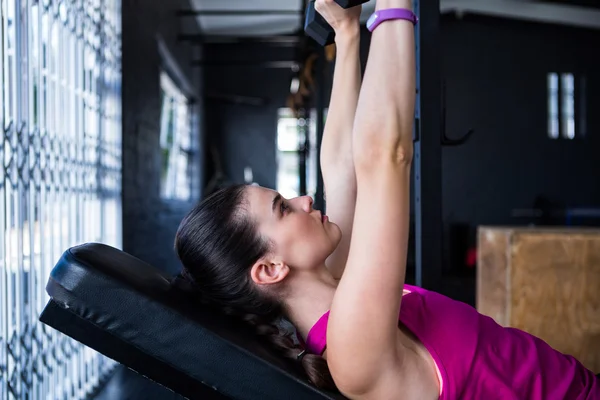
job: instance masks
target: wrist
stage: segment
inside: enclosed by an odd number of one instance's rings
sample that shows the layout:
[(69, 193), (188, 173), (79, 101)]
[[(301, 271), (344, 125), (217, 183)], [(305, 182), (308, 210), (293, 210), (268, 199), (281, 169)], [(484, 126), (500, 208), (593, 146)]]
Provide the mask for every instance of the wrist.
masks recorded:
[(341, 44), (346, 42), (350, 42), (360, 38), (360, 25), (357, 23), (350, 22), (339, 26), (336, 28), (335, 33), (336, 33), (335, 40), (337, 44)]
[(413, 9), (413, 1), (411, 0), (377, 0), (376, 5), (376, 11), (379, 10), (393, 8), (402, 8), (407, 9), (412, 11)]

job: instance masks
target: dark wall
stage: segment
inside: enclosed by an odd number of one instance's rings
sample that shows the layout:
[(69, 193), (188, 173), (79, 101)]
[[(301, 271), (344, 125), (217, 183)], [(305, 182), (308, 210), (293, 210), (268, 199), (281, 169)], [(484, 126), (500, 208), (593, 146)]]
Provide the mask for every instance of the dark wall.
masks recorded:
[[(466, 223), (471, 227), (471, 241), (474, 241), (475, 226), (485, 224), (520, 224), (528, 221), (511, 218), (511, 209), (532, 207), (536, 196), (542, 196), (570, 207), (600, 207), (600, 164), (597, 159), (600, 148), (600, 114), (594, 112), (600, 105), (600, 54), (597, 50), (600, 32), (564, 27), (479, 17), (458, 20), (453, 17), (444, 17), (442, 24), (443, 69), (447, 87), (447, 131), (449, 136), (459, 136), (472, 127), (476, 132), (469, 142), (459, 147), (443, 148), (443, 208), (445, 225)], [(547, 76), (548, 72), (571, 72), (587, 76), (587, 137), (572, 140), (550, 140), (547, 133)]]
[[(443, 73), (446, 84), (447, 134), (456, 138), (472, 128), (476, 131), (470, 142), (458, 147), (444, 147), (443, 152), (443, 214), (445, 230), (444, 240), (446, 269), (464, 260), (467, 245), (475, 245), (476, 226), (486, 224), (514, 225), (532, 222), (511, 217), (512, 209), (532, 207), (536, 198), (541, 195), (556, 203), (572, 207), (600, 207), (600, 165), (597, 161), (597, 153), (600, 148), (600, 114), (594, 112), (600, 105), (600, 78), (595, 72), (600, 70), (599, 54), (594, 46), (600, 39), (600, 32), (566, 27), (472, 16), (459, 20), (451, 16), (443, 16), (441, 27)], [(285, 106), (291, 75), (288, 70), (272, 70), (243, 67), (212, 67), (206, 71), (207, 91), (213, 95), (236, 95), (263, 98), (266, 104), (258, 106), (233, 104), (229, 101), (209, 99), (206, 106), (208, 134), (219, 150), (227, 177), (234, 182), (243, 182), (243, 167), (252, 166), (255, 181), (264, 186), (274, 187), (276, 182), (275, 143), (277, 108)], [(546, 77), (548, 72), (573, 72), (587, 76), (587, 136), (570, 141), (549, 139), (547, 133), (547, 98)], [(293, 55), (280, 48), (219, 45), (206, 50), (211, 59), (223, 57), (252, 60), (283, 59)], [(369, 33), (364, 31), (360, 53), (364, 66), (368, 56)], [(330, 64), (325, 86), (330, 90), (333, 68)]]
[[(249, 166), (253, 169), (254, 181), (263, 186), (276, 188), (276, 150), (277, 112), (279, 108), (285, 107), (290, 90), (290, 85), (293, 74), (289, 69), (270, 69), (253, 66), (226, 66), (219, 62), (217, 66), (207, 67), (205, 72), (207, 97), (205, 107), (206, 111), (207, 151), (206, 177), (209, 181), (214, 172), (214, 162), (211, 158), (210, 146), (218, 149), (224, 172), (226, 181), (239, 183), (243, 181), (243, 172), (245, 167)], [(280, 47), (263, 44), (246, 44), (223, 44), (206, 46), (205, 53), (206, 59), (213, 61), (225, 60), (258, 63), (265, 61), (282, 61), (297, 60), (303, 56), (299, 51), (289, 47)], [(325, 104), (328, 104), (331, 91), (334, 63), (329, 63), (325, 65), (326, 71), (324, 78)], [(361, 55), (364, 72), (369, 46), (368, 30), (364, 29), (364, 37), (361, 43)]]
[[(189, 9), (188, 0), (145, 0), (142, 8), (139, 1), (127, 0), (123, 2), (123, 135), (123, 246), (124, 250), (166, 271), (176, 271), (179, 265), (173, 251), (174, 236), (179, 222), (192, 203), (168, 201), (160, 199), (161, 150), (159, 145), (160, 125), (160, 90), (159, 73), (161, 67), (165, 67), (188, 96), (201, 100), (201, 75), (199, 70), (191, 67), (191, 61), (199, 56), (199, 48), (176, 41), (179, 33), (198, 33), (193, 19), (183, 19), (175, 16), (176, 9)], [(196, 134), (200, 137), (201, 114), (195, 125)], [(195, 107), (196, 111), (202, 106), (200, 101)]]
[(214, 174), (215, 168), (212, 150), (216, 150), (222, 166), (225, 181), (237, 183), (244, 183), (244, 169), (248, 167), (252, 168), (254, 181), (263, 186), (274, 188), (276, 184), (276, 140), (278, 109), (285, 107), (290, 88), (292, 73), (290, 69), (266, 68), (256, 64), (265, 61), (293, 61), (295, 57), (295, 49), (287, 47), (276, 47), (263, 44), (221, 44), (206, 46), (206, 59), (220, 64), (205, 67), (206, 91), (206, 101), (205, 105), (208, 154), (207, 161), (207, 179)]

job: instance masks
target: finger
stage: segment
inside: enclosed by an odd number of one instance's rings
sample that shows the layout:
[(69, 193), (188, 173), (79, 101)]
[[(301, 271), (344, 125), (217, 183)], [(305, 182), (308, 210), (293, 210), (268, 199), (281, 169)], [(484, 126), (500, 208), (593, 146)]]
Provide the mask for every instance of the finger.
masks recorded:
[(320, 14), (324, 7), (325, 0), (316, 0), (315, 3), (315, 10), (319, 12)]

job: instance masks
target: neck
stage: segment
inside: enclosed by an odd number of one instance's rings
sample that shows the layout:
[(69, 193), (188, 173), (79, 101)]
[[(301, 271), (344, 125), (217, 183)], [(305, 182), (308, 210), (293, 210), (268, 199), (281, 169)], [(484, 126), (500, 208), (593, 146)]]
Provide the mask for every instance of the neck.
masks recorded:
[(298, 273), (293, 279), (286, 297), (285, 307), (287, 316), (294, 325), (304, 340), (312, 327), (331, 307), (338, 282), (333, 278), (325, 266), (315, 271)]

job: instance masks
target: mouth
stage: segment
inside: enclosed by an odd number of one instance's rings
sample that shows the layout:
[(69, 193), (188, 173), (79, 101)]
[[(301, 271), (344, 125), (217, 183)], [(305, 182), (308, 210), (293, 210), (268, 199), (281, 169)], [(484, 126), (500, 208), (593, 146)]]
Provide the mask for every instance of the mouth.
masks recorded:
[(329, 219), (328, 218), (326, 215), (322, 215), (321, 218), (323, 224), (327, 222), (328, 222)]

